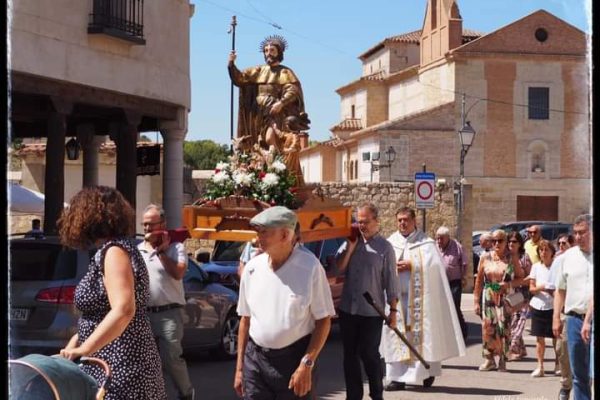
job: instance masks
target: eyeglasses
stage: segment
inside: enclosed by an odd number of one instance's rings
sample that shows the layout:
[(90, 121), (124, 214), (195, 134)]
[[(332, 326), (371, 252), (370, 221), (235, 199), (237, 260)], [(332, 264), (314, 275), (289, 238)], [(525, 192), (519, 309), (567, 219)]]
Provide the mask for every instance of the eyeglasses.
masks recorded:
[(492, 243), (495, 244), (502, 243), (506, 240), (502, 239), (492, 239)]
[(519, 241), (517, 240), (510, 240), (507, 242), (512, 243), (519, 243)]
[(531, 231), (527, 231), (528, 234), (534, 234), (539, 232), (537, 230), (533, 230)]
[(568, 242), (560, 241), (558, 243), (559, 246), (564, 245), (568, 245)]
[(149, 226), (154, 226), (162, 223), (162, 221), (157, 221), (159, 222), (143, 222), (140, 224), (144, 227)]

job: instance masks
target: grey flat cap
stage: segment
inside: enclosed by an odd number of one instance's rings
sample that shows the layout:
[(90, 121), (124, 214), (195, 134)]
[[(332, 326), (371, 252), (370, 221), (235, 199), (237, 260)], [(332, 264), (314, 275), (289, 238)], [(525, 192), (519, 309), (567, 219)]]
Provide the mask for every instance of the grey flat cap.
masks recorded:
[(285, 228), (294, 229), (297, 222), (297, 217), (295, 213), (287, 208), (282, 206), (273, 206), (264, 210), (252, 218), (250, 221), (250, 226), (259, 226), (267, 228)]

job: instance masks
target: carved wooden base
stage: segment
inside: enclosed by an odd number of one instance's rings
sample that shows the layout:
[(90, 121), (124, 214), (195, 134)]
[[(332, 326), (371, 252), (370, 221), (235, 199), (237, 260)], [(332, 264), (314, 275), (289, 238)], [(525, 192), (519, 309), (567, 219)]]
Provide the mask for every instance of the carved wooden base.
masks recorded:
[[(256, 236), (255, 231), (250, 227), (249, 222), (252, 217), (270, 206), (266, 203), (237, 196), (231, 196), (211, 201), (202, 201), (193, 205), (183, 206), (183, 223), (188, 228), (191, 237), (199, 239), (241, 241), (248, 241)], [(344, 207), (337, 201), (312, 194), (311, 188), (300, 188), (296, 194), (302, 201), (302, 206), (295, 210), (300, 224), (302, 241), (307, 242), (350, 235), (351, 225), (351, 207)]]

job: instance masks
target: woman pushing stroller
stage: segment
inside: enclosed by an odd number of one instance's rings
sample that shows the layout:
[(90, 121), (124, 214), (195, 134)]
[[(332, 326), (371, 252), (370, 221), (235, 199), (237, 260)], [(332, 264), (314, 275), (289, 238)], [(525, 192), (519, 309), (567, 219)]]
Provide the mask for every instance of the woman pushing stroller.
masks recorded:
[[(70, 247), (82, 249), (94, 248), (98, 249), (92, 258), (87, 272), (77, 286), (74, 302), (81, 314), (78, 324), (78, 332), (60, 352), (61, 356), (73, 360), (83, 356), (93, 356), (104, 360), (112, 367), (113, 375), (107, 385), (106, 400), (127, 399), (151, 400), (166, 399), (164, 382), (162, 378), (160, 357), (154, 340), (146, 313), (149, 286), (148, 275), (143, 258), (131, 240), (134, 230), (134, 209), (115, 188), (99, 186), (84, 189), (74, 196), (69, 207), (64, 211), (58, 223), (61, 242)], [(83, 370), (97, 380), (102, 379), (103, 371), (96, 366), (84, 365)]]

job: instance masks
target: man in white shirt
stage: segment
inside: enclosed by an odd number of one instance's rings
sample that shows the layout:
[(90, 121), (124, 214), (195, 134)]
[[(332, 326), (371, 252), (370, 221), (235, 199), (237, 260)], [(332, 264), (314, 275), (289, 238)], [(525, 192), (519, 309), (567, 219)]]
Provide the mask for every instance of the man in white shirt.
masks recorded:
[(144, 228), (145, 240), (138, 245), (148, 270), (150, 295), (148, 306), (148, 313), (153, 333), (157, 340), (163, 368), (163, 373), (171, 378), (179, 395), (179, 399), (186, 400), (194, 400), (194, 389), (190, 381), (186, 363), (182, 356), (182, 349), (181, 342), (184, 332), (182, 308), (185, 304), (184, 290), (182, 281), (187, 267), (187, 257), (183, 244), (178, 242), (171, 242), (166, 230), (166, 223), (164, 210), (156, 205), (151, 204), (146, 207), (143, 215), (142, 224)]
[(238, 355), (234, 383), (237, 394), (247, 400), (260, 399), (308, 399), (313, 385), (312, 369), (329, 333), (331, 320), (335, 313), (331, 294), (324, 270), (319, 261), (314, 255), (295, 246), (295, 228), (297, 221), (295, 213), (284, 207), (273, 205), (251, 219), (250, 223), (256, 230), (263, 253), (251, 259), (244, 269), (241, 281), (237, 311), (241, 318), (238, 334)]
[(573, 229), (576, 245), (563, 253), (559, 263), (555, 282), (556, 290), (554, 299), (553, 330), (555, 337), (560, 336), (562, 329), (562, 322), (560, 318), (560, 310), (564, 307), (566, 319), (567, 344), (571, 369), (573, 377), (573, 386), (574, 398), (578, 400), (586, 400), (591, 399), (591, 391), (589, 377), (589, 344), (584, 341), (580, 334), (589, 301), (588, 283), (593, 281), (593, 238), (592, 215), (587, 214), (579, 216), (575, 219)]

